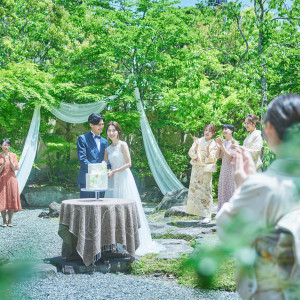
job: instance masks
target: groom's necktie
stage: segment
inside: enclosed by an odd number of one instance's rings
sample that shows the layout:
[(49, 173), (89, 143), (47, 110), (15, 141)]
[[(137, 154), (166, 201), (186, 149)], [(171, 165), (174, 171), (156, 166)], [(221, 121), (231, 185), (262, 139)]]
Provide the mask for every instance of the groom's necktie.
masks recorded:
[(94, 135), (94, 138), (98, 149), (100, 152), (100, 139), (101, 139), (100, 135)]

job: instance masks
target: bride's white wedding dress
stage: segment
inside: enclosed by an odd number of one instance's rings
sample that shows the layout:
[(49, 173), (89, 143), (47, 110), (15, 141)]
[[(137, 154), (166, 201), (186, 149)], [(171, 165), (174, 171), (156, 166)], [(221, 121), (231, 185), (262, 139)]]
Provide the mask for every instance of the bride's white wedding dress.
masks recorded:
[[(128, 168), (120, 172), (116, 172), (108, 181), (108, 185), (109, 189), (105, 194), (105, 198), (116, 198), (135, 199), (138, 210), (141, 223), (141, 227), (139, 230), (140, 247), (135, 251), (136, 255), (143, 255), (149, 253), (156, 253), (162, 250), (164, 250), (164, 246), (157, 243), (152, 240), (151, 235), (150, 229), (142, 206), (141, 201), (137, 187), (133, 176), (131, 170)], [(111, 164), (112, 170), (117, 169), (121, 167), (126, 163), (121, 148), (121, 143), (119, 143), (115, 146), (110, 145), (107, 149), (108, 159)]]

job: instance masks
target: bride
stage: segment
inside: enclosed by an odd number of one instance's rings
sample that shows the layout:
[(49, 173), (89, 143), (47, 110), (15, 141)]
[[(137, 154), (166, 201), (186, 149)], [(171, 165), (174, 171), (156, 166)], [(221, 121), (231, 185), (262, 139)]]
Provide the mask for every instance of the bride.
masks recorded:
[(141, 228), (139, 228), (139, 233), (140, 245), (136, 252), (137, 255), (143, 255), (149, 253), (156, 253), (165, 248), (156, 242), (152, 241), (150, 229), (142, 206), (140, 197), (132, 174), (129, 168), (131, 167), (131, 161), (129, 149), (127, 143), (120, 140), (121, 132), (119, 124), (114, 121), (112, 121), (107, 124), (106, 129), (107, 137), (113, 142), (105, 151), (104, 160), (111, 163), (112, 169), (108, 172), (109, 182), (109, 189), (105, 194), (105, 198), (117, 198), (134, 199), (136, 202), (141, 222)]

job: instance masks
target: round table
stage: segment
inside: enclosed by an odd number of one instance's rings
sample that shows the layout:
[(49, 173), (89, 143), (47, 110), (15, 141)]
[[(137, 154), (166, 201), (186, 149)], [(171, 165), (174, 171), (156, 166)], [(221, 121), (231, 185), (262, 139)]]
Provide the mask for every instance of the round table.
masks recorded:
[(135, 200), (110, 198), (103, 198), (99, 201), (92, 199), (78, 199), (64, 200), (61, 205), (59, 228), (58, 233), (63, 240), (62, 251), (62, 258), (67, 259), (74, 254), (74, 249), (79, 254), (86, 266), (92, 264), (101, 257), (101, 251), (117, 251), (118, 245), (122, 245), (125, 250), (133, 257), (135, 252), (139, 245), (139, 237), (138, 230), (141, 225)]

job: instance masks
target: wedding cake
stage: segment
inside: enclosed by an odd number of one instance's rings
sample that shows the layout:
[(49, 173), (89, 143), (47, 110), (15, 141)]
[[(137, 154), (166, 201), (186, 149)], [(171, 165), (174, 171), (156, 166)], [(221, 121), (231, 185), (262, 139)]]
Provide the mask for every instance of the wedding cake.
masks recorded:
[(88, 167), (88, 172), (86, 175), (86, 190), (104, 190), (108, 188), (108, 176), (107, 165), (105, 161), (101, 162), (103, 163), (89, 164)]

